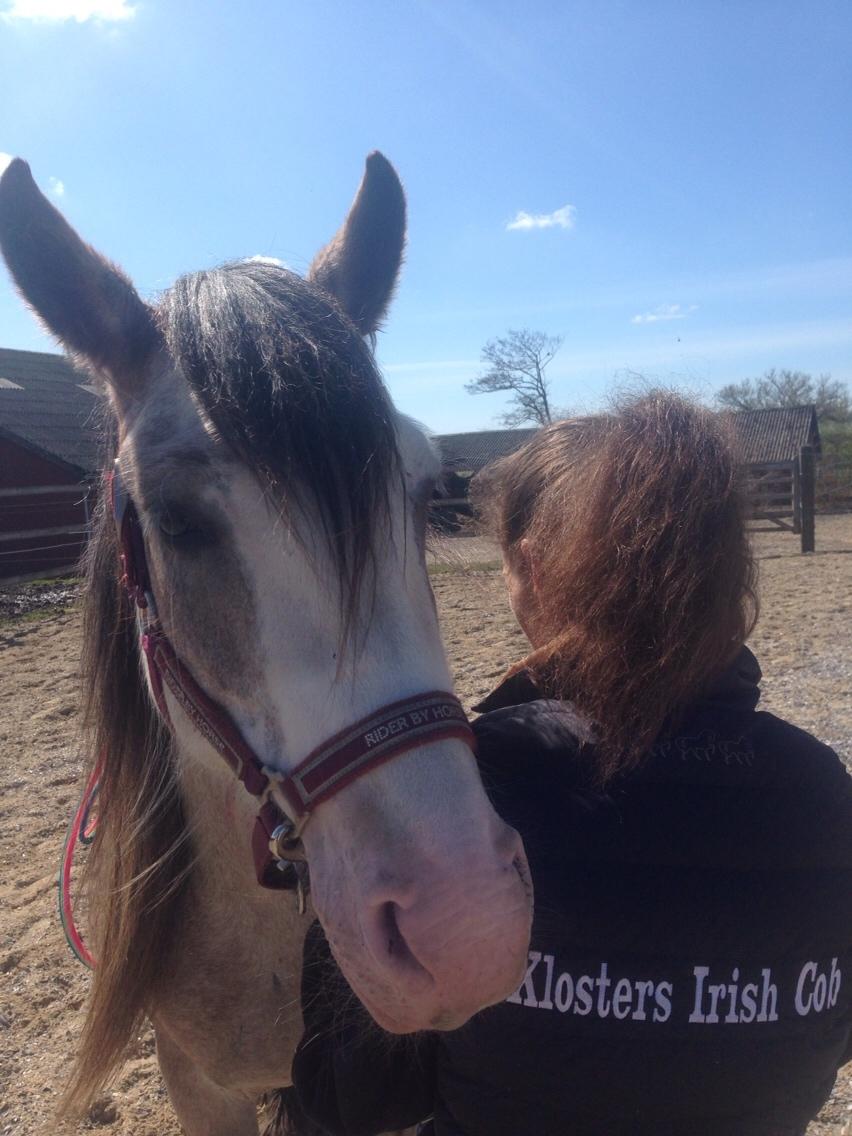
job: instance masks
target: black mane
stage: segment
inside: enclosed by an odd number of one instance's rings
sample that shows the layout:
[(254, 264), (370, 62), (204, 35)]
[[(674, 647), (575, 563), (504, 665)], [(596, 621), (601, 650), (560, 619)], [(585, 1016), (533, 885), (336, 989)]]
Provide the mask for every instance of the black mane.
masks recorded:
[(285, 268), (250, 260), (180, 277), (159, 303), (158, 318), (169, 349), (223, 440), (271, 491), (280, 509), (315, 502), (339, 571), (344, 601), (350, 617), (356, 608), (360, 586), (372, 557), (376, 528), (387, 516), (389, 482), (399, 466), (391, 404), (367, 344), (326, 293)]

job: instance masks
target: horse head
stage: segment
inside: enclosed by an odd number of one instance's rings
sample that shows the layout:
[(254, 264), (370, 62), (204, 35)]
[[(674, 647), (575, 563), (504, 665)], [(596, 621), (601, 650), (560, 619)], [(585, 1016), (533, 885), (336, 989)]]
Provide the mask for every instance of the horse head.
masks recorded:
[[(405, 198), (395, 171), (379, 153), (371, 155), (349, 217), (303, 278), (276, 264), (248, 260), (183, 277), (154, 304), (144, 302), (121, 271), (84, 243), (35, 186), (26, 163), (13, 161), (0, 182), (0, 245), (20, 291), (51, 332), (105, 383), (117, 427), (117, 470), (139, 519), (151, 589), (164, 634), (207, 698), (220, 707), (271, 775), (291, 773), (317, 747), (388, 705), (451, 688), (423, 551), (427, 507), (440, 465), (421, 429), (393, 409), (369, 348), (396, 284), (405, 239)], [(397, 1032), (458, 1026), (479, 1009), (510, 994), (524, 973), (532, 902), (520, 839), (491, 809), (467, 744), (449, 733), (395, 755), (315, 806), (303, 834), (315, 908), (350, 984), (380, 1025)], [(221, 759), (168, 686), (163, 703), (181, 758), (200, 770), (218, 768)]]

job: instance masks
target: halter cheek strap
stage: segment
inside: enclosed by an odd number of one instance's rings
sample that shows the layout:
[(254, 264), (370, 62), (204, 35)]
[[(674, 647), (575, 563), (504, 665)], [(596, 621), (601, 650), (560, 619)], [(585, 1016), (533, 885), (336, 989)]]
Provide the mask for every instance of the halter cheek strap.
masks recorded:
[(148, 568), (142, 531), (136, 508), (124, 489), (117, 464), (109, 476), (114, 513), (119, 535), (122, 581), (135, 604), (142, 632), (141, 643), (156, 704), (165, 721), (172, 725), (164, 692), (168, 690), (194, 725), (227, 764), (249, 793), (261, 801), (251, 840), (257, 880), (265, 888), (299, 888), (300, 904), (305, 883), (304, 863), (301, 835), (314, 809), (361, 776), (401, 754), (422, 745), (453, 737), (474, 748), (474, 735), (460, 702), (448, 692), (432, 691), (386, 705), (327, 739), (288, 773), (271, 768), (253, 751), (224, 707), (208, 696), (176, 653), (157, 616)]

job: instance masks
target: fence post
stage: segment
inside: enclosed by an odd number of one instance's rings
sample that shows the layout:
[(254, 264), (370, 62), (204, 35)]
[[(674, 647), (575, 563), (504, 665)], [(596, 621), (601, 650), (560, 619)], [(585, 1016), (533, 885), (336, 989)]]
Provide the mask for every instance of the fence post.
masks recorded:
[(793, 516), (793, 529), (794, 533), (801, 533), (801, 476), (799, 462), (794, 461), (792, 465), (792, 494)]
[(801, 549), (802, 553), (813, 552), (815, 548), (815, 460), (813, 446), (806, 445), (801, 448), (799, 460), (800, 483)]

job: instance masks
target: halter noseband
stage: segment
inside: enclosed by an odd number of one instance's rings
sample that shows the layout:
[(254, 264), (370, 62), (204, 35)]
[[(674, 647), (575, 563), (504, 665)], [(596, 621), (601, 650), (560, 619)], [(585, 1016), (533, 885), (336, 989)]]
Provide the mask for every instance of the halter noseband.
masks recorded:
[(152, 589), (141, 525), (135, 505), (124, 489), (117, 462), (108, 477), (120, 549), (122, 583), (135, 604), (149, 679), (156, 704), (166, 723), (172, 726), (165, 696), (166, 687), (202, 735), (221, 756), (247, 791), (261, 801), (251, 840), (257, 880), (264, 888), (298, 888), (301, 902), (306, 880), (301, 836), (314, 808), (360, 777), (394, 757), (428, 742), (455, 737), (474, 749), (474, 735), (460, 702), (451, 694), (435, 690), (388, 704), (321, 743), (288, 774), (269, 767), (252, 749), (227, 711), (205, 693), (173, 648), (159, 621)]

